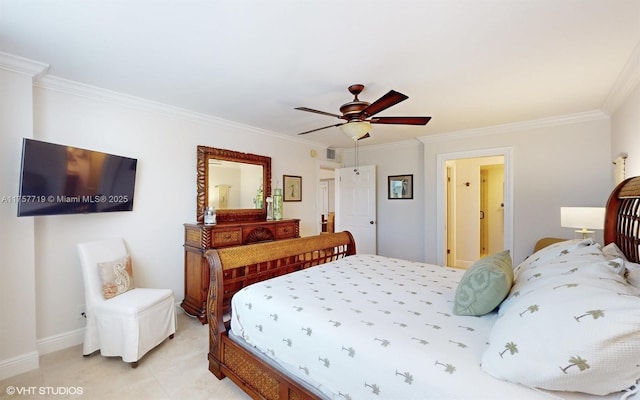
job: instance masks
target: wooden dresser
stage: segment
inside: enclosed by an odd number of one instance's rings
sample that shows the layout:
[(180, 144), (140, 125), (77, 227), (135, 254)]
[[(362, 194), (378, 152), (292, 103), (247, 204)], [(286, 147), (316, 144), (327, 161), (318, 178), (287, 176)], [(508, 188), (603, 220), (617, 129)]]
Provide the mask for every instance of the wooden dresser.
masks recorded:
[(184, 260), (185, 274), (185, 297), (181, 305), (185, 312), (198, 318), (203, 324), (207, 323), (206, 306), (210, 277), (209, 265), (203, 255), (205, 251), (211, 248), (217, 248), (243, 245), (265, 241), (272, 241), (299, 237), (299, 219), (289, 219), (287, 220), (273, 220), (242, 222), (225, 222), (210, 226), (206, 226), (202, 224), (184, 224), (185, 230), (184, 248), (185, 252)]

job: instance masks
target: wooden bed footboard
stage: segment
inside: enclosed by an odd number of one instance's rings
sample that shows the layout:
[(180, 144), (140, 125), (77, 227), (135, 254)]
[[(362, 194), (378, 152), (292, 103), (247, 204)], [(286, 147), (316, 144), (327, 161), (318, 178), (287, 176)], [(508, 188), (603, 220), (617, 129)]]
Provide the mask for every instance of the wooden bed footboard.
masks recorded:
[(225, 317), (231, 313), (231, 297), (242, 288), (254, 283), (342, 258), (356, 253), (355, 242), (352, 235), (348, 231), (250, 245), (209, 250), (204, 254), (210, 266), (210, 282), (207, 300), (207, 316), (209, 324), (209, 369), (219, 380), (227, 376), (231, 379), (253, 398), (260, 399), (311, 399), (316, 397), (306, 389), (253, 355), (228, 337), (229, 322)]

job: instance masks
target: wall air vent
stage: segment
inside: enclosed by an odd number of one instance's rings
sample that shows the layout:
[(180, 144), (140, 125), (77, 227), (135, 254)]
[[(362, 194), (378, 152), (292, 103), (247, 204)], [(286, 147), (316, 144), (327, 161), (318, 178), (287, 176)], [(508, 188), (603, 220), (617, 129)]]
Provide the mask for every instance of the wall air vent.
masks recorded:
[(327, 148), (326, 153), (326, 158), (330, 160), (335, 160), (336, 158), (336, 153), (335, 149), (329, 148)]

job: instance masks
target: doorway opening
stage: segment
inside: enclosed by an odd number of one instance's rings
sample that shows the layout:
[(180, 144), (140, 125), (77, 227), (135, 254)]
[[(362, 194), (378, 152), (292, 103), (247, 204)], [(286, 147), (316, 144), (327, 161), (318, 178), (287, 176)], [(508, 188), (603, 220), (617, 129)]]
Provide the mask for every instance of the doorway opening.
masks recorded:
[(438, 234), (438, 264), (462, 268), (466, 268), (481, 257), (507, 249), (511, 249), (513, 241), (511, 148), (502, 148), (438, 155), (438, 163), (441, 173), (438, 174), (438, 193), (437, 216)]
[(343, 167), (340, 163), (328, 161), (318, 161), (317, 166), (317, 188), (318, 186), (317, 194), (316, 233), (330, 232), (334, 230), (335, 210), (335, 196), (336, 192), (335, 183), (335, 169)]

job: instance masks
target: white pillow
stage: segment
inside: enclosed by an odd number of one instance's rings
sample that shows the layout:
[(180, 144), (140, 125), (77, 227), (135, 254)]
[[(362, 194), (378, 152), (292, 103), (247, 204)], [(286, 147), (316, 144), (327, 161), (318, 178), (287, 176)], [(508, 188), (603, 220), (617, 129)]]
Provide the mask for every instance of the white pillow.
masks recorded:
[(627, 259), (621, 249), (617, 246), (615, 242), (611, 242), (602, 248), (603, 253), (608, 259), (613, 258), (621, 258), (626, 261)]
[(488, 347), (482, 356), (482, 369), (497, 378), (536, 388), (551, 390), (572, 391), (603, 395), (623, 390), (632, 386), (640, 376), (640, 289), (627, 285), (623, 278), (610, 268), (607, 259), (599, 252), (579, 251), (575, 254), (566, 254), (547, 263), (526, 269), (516, 281), (508, 298), (500, 305), (499, 316), (490, 334)]
[(610, 266), (621, 276), (625, 276), (627, 272), (625, 265), (627, 261), (627, 259), (625, 255), (615, 243), (612, 242), (601, 248), (604, 255), (610, 262)]
[(626, 278), (628, 283), (636, 288), (640, 288), (640, 264), (634, 263), (627, 261), (625, 265), (627, 271)]
[(557, 242), (541, 249), (530, 256), (518, 265), (514, 270), (514, 279), (517, 279), (521, 271), (544, 263), (561, 255), (584, 247), (593, 245), (594, 241), (590, 238), (584, 239), (576, 239), (559, 242)]

